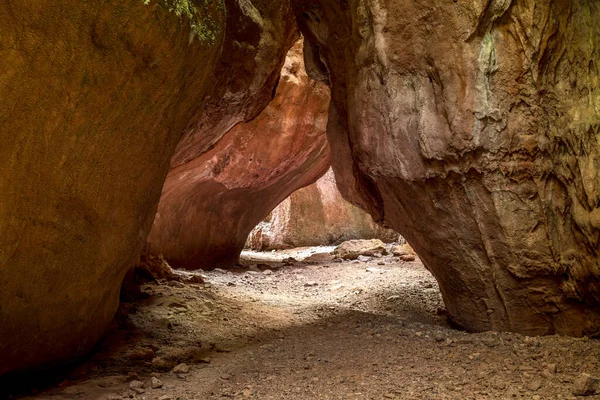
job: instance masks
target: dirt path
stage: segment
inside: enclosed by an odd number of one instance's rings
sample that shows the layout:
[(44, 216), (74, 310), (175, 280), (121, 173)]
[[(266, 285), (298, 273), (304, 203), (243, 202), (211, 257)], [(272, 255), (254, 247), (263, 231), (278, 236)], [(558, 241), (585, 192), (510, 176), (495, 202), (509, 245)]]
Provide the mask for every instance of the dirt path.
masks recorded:
[[(244, 254), (246, 267), (229, 271), (202, 272), (207, 284), (182, 284), (178, 282), (143, 285), (144, 299), (123, 306), (124, 317), (112, 330), (91, 359), (72, 372), (63, 384), (29, 399), (146, 399), (150, 400), (257, 399), (572, 399), (574, 383), (582, 372), (600, 376), (600, 343), (594, 340), (554, 337), (530, 338), (512, 334), (469, 334), (449, 328), (444, 317), (443, 305), (436, 282), (419, 261), (404, 262), (389, 256), (362, 261), (282, 265), (281, 260), (292, 255), (299, 259), (312, 253), (307, 250), (303, 253)], [(188, 365), (189, 373), (175, 373), (170, 370), (181, 362)], [(145, 388), (130, 389), (131, 380), (143, 381)], [(151, 377), (159, 379), (162, 388), (151, 389)]]

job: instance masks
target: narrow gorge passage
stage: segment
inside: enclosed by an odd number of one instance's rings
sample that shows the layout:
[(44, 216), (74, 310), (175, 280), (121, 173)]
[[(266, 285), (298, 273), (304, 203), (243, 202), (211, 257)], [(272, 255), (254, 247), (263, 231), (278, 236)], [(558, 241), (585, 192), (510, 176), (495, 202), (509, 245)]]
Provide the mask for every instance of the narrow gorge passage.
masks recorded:
[[(9, 0), (0, 2), (0, 400), (42, 400), (358, 399), (569, 399), (600, 394), (600, 0)], [(376, 240), (376, 250), (346, 258), (337, 251), (355, 239)], [(341, 244), (333, 254), (298, 250), (280, 249)], [(406, 240), (412, 246), (409, 253), (390, 243)], [(297, 223), (310, 220), (319, 223), (308, 228)], [(243, 253), (244, 248), (276, 252)]]
[[(272, 252), (243, 252), (242, 265), (227, 271), (219, 269), (201, 273), (205, 283), (184, 283), (172, 281), (144, 284), (139, 299), (122, 304), (122, 316), (91, 358), (73, 371), (58, 387), (26, 398), (33, 400), (116, 400), (132, 398), (149, 400), (254, 399), (571, 399), (575, 381), (581, 372), (600, 374), (600, 344), (595, 341), (554, 336), (534, 338), (508, 333), (486, 333), (472, 334), (452, 329), (448, 325), (437, 283), (419, 260), (406, 262), (390, 255), (379, 258), (360, 257), (363, 261), (292, 262), (332, 248), (304, 249)], [(175, 271), (188, 280), (199, 272)], [(132, 390), (141, 381), (145, 387)]]

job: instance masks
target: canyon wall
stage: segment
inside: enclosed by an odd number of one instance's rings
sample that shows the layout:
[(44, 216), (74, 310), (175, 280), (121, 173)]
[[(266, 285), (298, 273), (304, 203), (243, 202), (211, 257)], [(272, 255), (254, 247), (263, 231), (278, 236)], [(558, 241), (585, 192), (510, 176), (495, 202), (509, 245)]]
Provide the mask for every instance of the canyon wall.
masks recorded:
[(330, 168), (318, 181), (293, 193), (273, 210), (266, 219), (254, 228), (247, 239), (247, 247), (256, 250), (284, 249), (297, 247), (337, 245), (344, 241), (354, 239), (380, 239), (386, 242), (396, 242), (399, 237), (398, 233), (383, 227), (375, 223), (369, 214), (344, 200), (337, 188), (333, 172)]
[(329, 168), (329, 149), (326, 138), (327, 114), (329, 102), (329, 89), (323, 84), (312, 80), (305, 74), (302, 55), (302, 43), (298, 42), (288, 54), (274, 98), (254, 120), (236, 125), (209, 150), (193, 160), (174, 167), (167, 177), (152, 230), (148, 242), (148, 252), (161, 254), (172, 266), (191, 269), (226, 267), (236, 263), (249, 233), (278, 204), (296, 190), (317, 180)]
[(590, 1), (479, 0), (475, 1), (377, 0), (350, 0), (344, 3), (321, 0), (293, 0), (299, 27), (305, 36), (307, 69), (314, 78), (331, 84), (332, 102), (328, 132), (332, 150), (332, 165), (344, 197), (368, 210), (376, 220), (384, 221), (404, 236), (438, 280), (448, 309), (456, 323), (472, 331), (507, 330), (528, 334), (596, 335), (600, 333), (600, 139), (600, 24), (600, 2)]
[[(170, 0), (14, 1), (0, 3), (0, 133), (2, 141), (0, 154), (0, 373), (73, 360), (88, 352), (106, 330), (118, 306), (120, 285), (127, 270), (133, 266), (146, 240), (174, 151), (181, 138), (189, 139), (212, 111), (211, 121), (222, 115), (228, 125), (254, 116), (270, 101), (287, 51), (298, 36), (289, 2), (215, 0), (204, 2), (174, 2)], [(217, 129), (201, 133), (208, 144), (223, 134)], [(218, 110), (214, 105), (227, 103), (226, 109)]]

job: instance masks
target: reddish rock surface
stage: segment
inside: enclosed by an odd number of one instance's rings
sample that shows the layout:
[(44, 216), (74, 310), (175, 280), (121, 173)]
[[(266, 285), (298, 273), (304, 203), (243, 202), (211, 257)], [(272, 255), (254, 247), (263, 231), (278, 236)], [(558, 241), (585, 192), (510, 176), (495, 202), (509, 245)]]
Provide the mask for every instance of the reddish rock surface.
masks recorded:
[(171, 161), (171, 169), (196, 159), (212, 148), (219, 139), (238, 123), (252, 119), (265, 108), (273, 96), (287, 52), (299, 38), (295, 20), (289, 0), (282, 0), (274, 2), (270, 0), (224, 0), (227, 7), (227, 28), (222, 54), (201, 113), (187, 128)]
[(136, 261), (150, 229), (165, 178), (178, 141), (199, 135), (209, 144), (218, 139), (227, 129), (219, 127), (201, 129), (208, 119), (227, 126), (252, 117), (270, 100), (286, 54), (297, 35), (289, 2), (218, 0), (194, 3), (191, 19), (177, 13), (169, 0), (128, 0), (120, 1), (18, 0), (0, 3), (0, 128), (1, 140), (0, 157), (0, 376), (8, 371), (48, 365), (74, 359), (89, 351), (107, 328), (117, 308), (122, 277)]
[(294, 0), (295, 13), (307, 41), (307, 69), (318, 79), (328, 80), (332, 86), (329, 137), (332, 148), (332, 164), (343, 194), (404, 235), (439, 281), (448, 310), (456, 322), (472, 331), (507, 330), (530, 334), (560, 334), (575, 335), (600, 334), (600, 175), (600, 91), (598, 78), (600, 61), (600, 3), (592, 1), (443, 1), (409, 0), (332, 2), (324, 0)]
[(168, 175), (149, 240), (148, 251), (161, 254), (172, 266), (193, 269), (229, 266), (236, 263), (250, 231), (278, 204), (297, 189), (316, 181), (329, 168), (329, 149), (326, 139), (327, 112), (330, 92), (326, 86), (308, 78), (304, 71), (300, 42), (288, 54), (275, 96), (266, 109), (250, 122), (239, 124), (231, 130), (209, 151), (190, 162), (173, 168)]
[(354, 239), (380, 239), (386, 242), (395, 242), (399, 236), (396, 232), (382, 227), (374, 222), (369, 214), (344, 200), (337, 188), (334, 175), (331, 168), (326, 174), (313, 184), (293, 193), (272, 211), (267, 219), (256, 226), (248, 237), (247, 244), (252, 249), (261, 250), (284, 249), (288, 248), (339, 244), (344, 241)]

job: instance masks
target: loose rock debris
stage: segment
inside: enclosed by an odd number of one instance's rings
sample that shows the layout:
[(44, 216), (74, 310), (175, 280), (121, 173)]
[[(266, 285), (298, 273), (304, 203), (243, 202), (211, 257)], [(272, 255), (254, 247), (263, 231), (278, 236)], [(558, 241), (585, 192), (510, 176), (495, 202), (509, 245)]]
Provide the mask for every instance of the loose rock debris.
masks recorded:
[(27, 398), (59, 400), (67, 399), (112, 400), (130, 399), (165, 400), (238, 399), (552, 399), (600, 398), (596, 393), (600, 374), (600, 342), (586, 338), (579, 339), (555, 336), (534, 337), (492, 332), (471, 334), (450, 328), (437, 283), (417, 258), (414, 262), (403, 261), (392, 253), (364, 261), (309, 261), (328, 257), (310, 257), (314, 254), (331, 252), (330, 248), (264, 253), (246, 253), (241, 265), (228, 271), (222, 270), (202, 272), (206, 283), (161, 281), (142, 285), (142, 298), (122, 305), (121, 314), (97, 352), (59, 385)]

